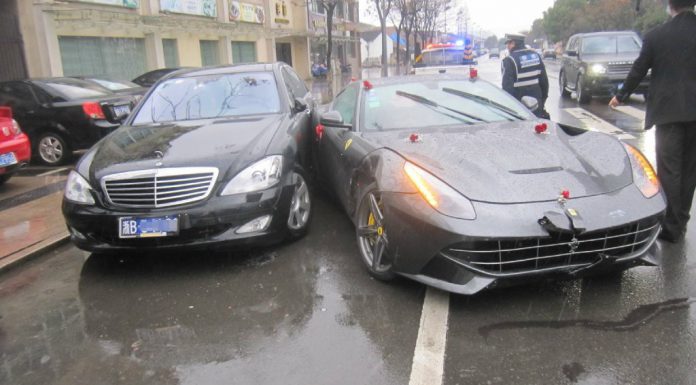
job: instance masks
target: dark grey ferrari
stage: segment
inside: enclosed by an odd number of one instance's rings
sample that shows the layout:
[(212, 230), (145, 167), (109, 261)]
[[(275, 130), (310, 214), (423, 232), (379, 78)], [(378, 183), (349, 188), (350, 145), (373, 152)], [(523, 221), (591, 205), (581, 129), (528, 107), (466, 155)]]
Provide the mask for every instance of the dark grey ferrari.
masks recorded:
[(84, 155), (68, 177), (62, 209), (73, 241), (78, 247), (91, 251), (205, 247), (241, 243), (275, 242), (281, 239), (300, 237), (306, 233), (312, 215), (312, 203), (307, 174), (311, 136), (312, 96), (292, 68), (282, 63), (217, 67), (180, 71), (161, 80), (150, 90), (123, 126), (99, 142)]
[(473, 294), (481, 290), (543, 278), (569, 278), (626, 269), (637, 264), (656, 264), (650, 250), (658, 235), (666, 202), (652, 166), (637, 149), (605, 134), (586, 131), (535, 118), (528, 110), (534, 108), (534, 99), (521, 104), (494, 85), (474, 77), (443, 76), (390, 78), (369, 82), (353, 82), (338, 94), (315, 128), (314, 155), (319, 178), (334, 193), (354, 223), (361, 259), (372, 276), (386, 281), (398, 274), (454, 293)]

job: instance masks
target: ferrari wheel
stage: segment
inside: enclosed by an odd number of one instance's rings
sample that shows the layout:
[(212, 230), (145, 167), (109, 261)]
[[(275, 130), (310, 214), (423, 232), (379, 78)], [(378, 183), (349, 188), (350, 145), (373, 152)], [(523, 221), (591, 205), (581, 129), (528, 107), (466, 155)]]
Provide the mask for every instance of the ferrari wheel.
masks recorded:
[(388, 247), (388, 237), (387, 230), (384, 226), (384, 208), (381, 195), (378, 191), (371, 189), (363, 197), (360, 204), (357, 218), (356, 229), (357, 240), (362, 260), (371, 275), (380, 280), (390, 280), (396, 276), (392, 271), (392, 266), (387, 257)]
[(312, 200), (310, 188), (306, 180), (304, 172), (300, 170), (294, 170), (291, 176), (293, 191), (287, 221), (287, 230), (291, 239), (299, 239), (307, 233), (312, 213)]

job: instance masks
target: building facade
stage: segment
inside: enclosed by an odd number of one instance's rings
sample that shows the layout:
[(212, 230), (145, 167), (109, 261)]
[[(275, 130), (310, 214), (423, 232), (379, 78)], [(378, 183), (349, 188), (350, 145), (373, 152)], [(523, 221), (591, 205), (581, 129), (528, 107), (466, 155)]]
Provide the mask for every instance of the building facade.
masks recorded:
[(23, 54), (21, 58), (13, 57), (12, 66), (23, 65), (23, 69), (14, 72), (0, 70), (0, 81), (4, 78), (88, 75), (98, 75), (124, 79), (131, 79), (149, 70), (167, 67), (191, 67), (252, 62), (284, 61), (293, 66), (303, 78), (311, 77), (311, 40), (316, 34), (310, 24), (310, 6), (303, 0), (100, 0), (4, 0), (7, 14), (13, 14), (18, 23), (16, 30), (22, 41), (17, 46)]

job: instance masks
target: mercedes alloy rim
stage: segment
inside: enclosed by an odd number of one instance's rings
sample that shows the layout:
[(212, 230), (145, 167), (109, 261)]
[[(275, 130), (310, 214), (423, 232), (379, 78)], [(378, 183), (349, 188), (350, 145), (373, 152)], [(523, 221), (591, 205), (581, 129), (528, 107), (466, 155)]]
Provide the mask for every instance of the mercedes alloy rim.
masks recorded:
[(294, 191), (290, 206), (290, 210), (287, 224), (290, 229), (295, 230), (303, 229), (307, 224), (309, 220), (311, 207), (311, 200), (308, 187), (303, 177), (297, 173), (293, 173), (292, 180), (294, 187)]

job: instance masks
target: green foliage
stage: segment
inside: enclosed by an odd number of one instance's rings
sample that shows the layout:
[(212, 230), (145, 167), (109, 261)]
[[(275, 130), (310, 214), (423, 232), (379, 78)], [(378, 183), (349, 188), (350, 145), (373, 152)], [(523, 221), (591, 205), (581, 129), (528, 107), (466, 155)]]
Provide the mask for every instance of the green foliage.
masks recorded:
[(621, 30), (634, 30), (642, 34), (667, 20), (664, 3), (660, 0), (642, 0), (641, 9), (637, 12), (635, 6), (635, 0), (556, 0), (553, 6), (546, 11), (540, 23), (537, 19), (532, 27), (532, 32), (537, 34), (541, 28), (552, 42), (565, 41), (574, 34), (578, 33)]

